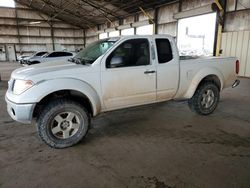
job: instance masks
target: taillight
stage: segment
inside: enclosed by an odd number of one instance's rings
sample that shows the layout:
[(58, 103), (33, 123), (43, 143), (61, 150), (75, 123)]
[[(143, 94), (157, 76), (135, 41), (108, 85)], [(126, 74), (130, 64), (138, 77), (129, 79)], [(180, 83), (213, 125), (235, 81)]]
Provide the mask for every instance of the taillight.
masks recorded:
[(236, 62), (236, 71), (235, 69), (237, 75), (239, 72), (240, 67), (240, 63), (238, 59)]

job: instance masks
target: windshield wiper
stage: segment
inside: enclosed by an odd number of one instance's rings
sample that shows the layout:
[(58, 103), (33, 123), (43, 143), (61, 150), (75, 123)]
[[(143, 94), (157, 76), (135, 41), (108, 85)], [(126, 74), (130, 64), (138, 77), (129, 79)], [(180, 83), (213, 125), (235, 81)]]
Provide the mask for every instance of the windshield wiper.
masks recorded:
[(81, 64), (85, 65), (86, 63), (83, 59), (79, 58), (74, 58), (76, 57), (68, 59), (69, 62), (72, 62), (77, 64)]
[(74, 58), (71, 58), (67, 60), (70, 62), (74, 62)]

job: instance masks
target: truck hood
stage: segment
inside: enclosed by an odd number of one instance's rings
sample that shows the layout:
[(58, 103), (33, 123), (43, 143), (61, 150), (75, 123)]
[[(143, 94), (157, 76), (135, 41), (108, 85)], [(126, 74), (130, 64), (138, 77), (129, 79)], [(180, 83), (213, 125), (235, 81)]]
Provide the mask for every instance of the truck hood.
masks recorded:
[[(67, 71), (70, 69), (79, 69), (79, 66), (84, 67), (90, 67), (88, 66), (80, 65), (70, 62), (61, 61), (59, 62), (50, 62), (42, 63), (30, 66), (17, 69), (14, 71), (12, 73), (11, 77), (15, 79), (31, 79), (31, 77), (37, 76), (41, 74), (47, 74), (45, 78), (48, 78), (47, 75), (53, 75), (55, 76), (57, 74), (51, 74), (51, 72), (56, 72), (60, 73), (65, 71), (66, 69)], [(70, 72), (72, 72), (71, 70)]]

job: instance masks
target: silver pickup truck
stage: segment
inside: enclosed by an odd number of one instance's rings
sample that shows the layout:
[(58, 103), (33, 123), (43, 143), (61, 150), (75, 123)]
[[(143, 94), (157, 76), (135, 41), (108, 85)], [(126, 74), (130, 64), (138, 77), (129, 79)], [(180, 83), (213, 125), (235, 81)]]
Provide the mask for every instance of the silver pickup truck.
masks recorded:
[(90, 119), (103, 112), (135, 106), (171, 100), (188, 100), (188, 104), (191, 110), (201, 115), (207, 115), (211, 113), (216, 109), (220, 96), (220, 91), (227, 87), (235, 87), (240, 83), (236, 78), (239, 68), (239, 61), (235, 58), (219, 58), (215, 57), (205, 58), (197, 58), (179, 57), (178, 51), (174, 38), (168, 35), (154, 35), (152, 36), (134, 36), (115, 38), (110, 38), (98, 41), (90, 45), (74, 57), (67, 62), (61, 62), (45, 63), (15, 70), (12, 74), (6, 96), (7, 107), (9, 115), (15, 120), (24, 123), (30, 123), (34, 118), (37, 125), (39, 135), (44, 142), (50, 146), (56, 148), (63, 148), (71, 146), (79, 142), (86, 134), (90, 125)]

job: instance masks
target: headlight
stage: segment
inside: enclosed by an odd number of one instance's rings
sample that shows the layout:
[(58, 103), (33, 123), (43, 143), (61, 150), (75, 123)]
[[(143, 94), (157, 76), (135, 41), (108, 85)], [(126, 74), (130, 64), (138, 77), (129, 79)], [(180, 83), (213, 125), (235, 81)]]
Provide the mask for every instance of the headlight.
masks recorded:
[(30, 80), (15, 80), (14, 86), (13, 89), (13, 93), (17, 95), (19, 95), (27, 90), (33, 86), (35, 84)]

